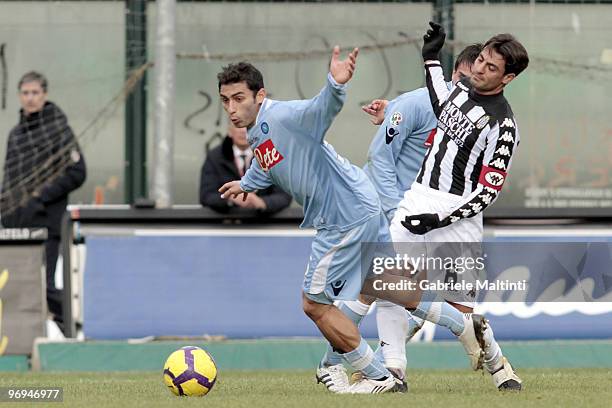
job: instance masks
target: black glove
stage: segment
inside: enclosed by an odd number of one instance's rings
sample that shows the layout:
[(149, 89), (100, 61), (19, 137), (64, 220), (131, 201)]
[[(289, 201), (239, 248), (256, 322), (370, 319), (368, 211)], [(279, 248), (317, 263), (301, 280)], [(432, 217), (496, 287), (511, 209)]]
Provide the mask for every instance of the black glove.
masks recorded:
[(443, 226), (437, 214), (429, 213), (416, 215), (408, 216), (401, 223), (407, 230), (414, 234), (421, 235), (425, 234), (429, 232), (434, 229), (439, 228)]
[(422, 49), (422, 54), (424, 61), (431, 60), (440, 60), (439, 54), (444, 44), (446, 35), (444, 30), (442, 26), (438, 24), (433, 22), (429, 22), (430, 28), (424, 36), (424, 43)]

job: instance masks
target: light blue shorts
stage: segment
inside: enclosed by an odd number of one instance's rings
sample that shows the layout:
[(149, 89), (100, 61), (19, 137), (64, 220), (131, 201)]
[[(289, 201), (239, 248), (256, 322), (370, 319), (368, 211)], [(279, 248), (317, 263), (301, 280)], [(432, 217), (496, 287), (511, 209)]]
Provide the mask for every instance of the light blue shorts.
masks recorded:
[(330, 304), (335, 300), (353, 300), (357, 299), (369, 271), (369, 267), (375, 252), (365, 245), (364, 250), (368, 253), (362, 253), (362, 243), (369, 243), (390, 242), (389, 226), (385, 217), (382, 213), (378, 216), (373, 216), (362, 224), (346, 232), (341, 232), (334, 230), (318, 230), (312, 245), (311, 253), (304, 279), (303, 290), (306, 296), (317, 303)]

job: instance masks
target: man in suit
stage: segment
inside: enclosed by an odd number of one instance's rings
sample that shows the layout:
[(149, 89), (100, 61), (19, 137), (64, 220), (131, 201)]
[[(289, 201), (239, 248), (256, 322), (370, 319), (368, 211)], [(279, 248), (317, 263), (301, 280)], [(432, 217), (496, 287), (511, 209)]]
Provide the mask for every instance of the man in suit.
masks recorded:
[(261, 214), (271, 214), (279, 212), (291, 204), (291, 196), (278, 187), (273, 186), (257, 192), (257, 194), (249, 194), (245, 202), (240, 198), (233, 198), (223, 199), (217, 190), (224, 184), (230, 181), (241, 178), (249, 167), (253, 158), (253, 153), (249, 146), (246, 128), (237, 128), (229, 121), (228, 128), (228, 134), (220, 145), (212, 149), (208, 154), (202, 167), (200, 181), (200, 203), (219, 212), (229, 214), (237, 214), (250, 213), (254, 215)]

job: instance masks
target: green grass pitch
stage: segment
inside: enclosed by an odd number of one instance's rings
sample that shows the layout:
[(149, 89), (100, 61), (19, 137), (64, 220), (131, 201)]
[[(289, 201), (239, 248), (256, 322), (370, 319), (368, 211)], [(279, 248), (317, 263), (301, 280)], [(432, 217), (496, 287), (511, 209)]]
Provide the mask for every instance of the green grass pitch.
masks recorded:
[(332, 395), (320, 384), (315, 384), (314, 371), (222, 371), (214, 388), (207, 396), (201, 398), (175, 397), (164, 386), (161, 372), (69, 373), (0, 373), (0, 386), (39, 387), (59, 386), (64, 388), (64, 402), (55, 404), (26, 403), (10, 404), (10, 406), (107, 407), (243, 407), (247, 408), (296, 407), (383, 407), (387, 408), (446, 407), (450, 408), (473, 407), (610, 407), (612, 403), (612, 369), (527, 369), (517, 371), (523, 379), (525, 388), (521, 393), (501, 392), (494, 389), (490, 376), (463, 370), (409, 370), (410, 392), (405, 394), (365, 395)]

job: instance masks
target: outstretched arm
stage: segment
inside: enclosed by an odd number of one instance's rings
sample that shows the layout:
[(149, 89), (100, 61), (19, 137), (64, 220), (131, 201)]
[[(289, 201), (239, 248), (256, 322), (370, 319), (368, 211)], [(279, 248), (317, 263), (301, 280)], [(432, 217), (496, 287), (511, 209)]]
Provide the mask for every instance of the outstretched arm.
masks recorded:
[(346, 84), (352, 77), (355, 69), (358, 50), (357, 48), (350, 52), (346, 59), (340, 61), (340, 48), (336, 45), (333, 50), (328, 77), (327, 84), (318, 95), (311, 99), (292, 102), (290, 119), (291, 123), (286, 125), (297, 125), (320, 143), (322, 142), (325, 134), (333, 120), (342, 108), (346, 97)]
[(422, 49), (422, 53), (424, 61), (426, 77), (426, 83), (433, 109), (438, 118), (440, 114), (442, 105), (447, 99), (450, 93), (445, 80), (439, 54), (444, 44), (446, 35), (442, 26), (433, 22), (429, 22), (430, 28), (423, 38), (424, 42)]

